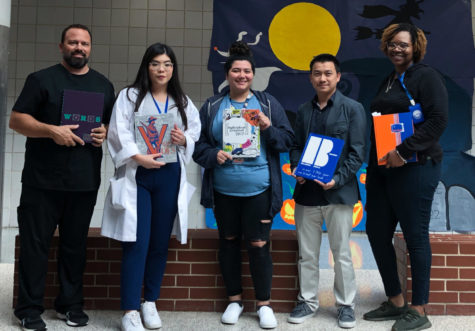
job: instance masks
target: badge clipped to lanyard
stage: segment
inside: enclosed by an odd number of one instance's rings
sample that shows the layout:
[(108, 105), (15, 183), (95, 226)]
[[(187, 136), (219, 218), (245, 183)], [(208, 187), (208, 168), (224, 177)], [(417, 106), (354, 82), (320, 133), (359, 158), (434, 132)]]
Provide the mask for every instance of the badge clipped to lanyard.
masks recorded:
[(412, 114), (413, 122), (415, 124), (422, 123), (424, 120), (422, 109), (420, 104), (415, 102), (413, 98), (409, 92), (403, 81), (405, 73), (405, 72), (401, 75), (398, 74), (398, 78), (404, 90), (410, 101), (409, 110)]

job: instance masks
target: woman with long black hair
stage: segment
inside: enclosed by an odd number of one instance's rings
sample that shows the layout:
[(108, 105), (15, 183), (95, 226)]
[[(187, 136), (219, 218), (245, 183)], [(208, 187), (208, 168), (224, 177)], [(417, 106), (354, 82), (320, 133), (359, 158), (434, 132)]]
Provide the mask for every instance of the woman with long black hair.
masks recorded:
[[(145, 327), (151, 329), (160, 328), (162, 324), (154, 302), (158, 299), (166, 263), (170, 236), (174, 228), (178, 241), (186, 244), (188, 196), (189, 185), (187, 182), (185, 164), (189, 162), (200, 132), (200, 124), (198, 112), (192, 102), (183, 92), (178, 77), (178, 68), (175, 55), (171, 48), (159, 42), (149, 46), (143, 57), (134, 83), (121, 91), (117, 98), (111, 118), (108, 136), (109, 151), (116, 168), (115, 183), (120, 182), (119, 186), (109, 190), (105, 203), (102, 230), (102, 235), (122, 241), (123, 254), (121, 272), (121, 307), (125, 312), (122, 321), (122, 330), (130, 331), (143, 330), (142, 320)], [(167, 163), (160, 161), (161, 153), (145, 154), (140, 152), (135, 135), (135, 115), (151, 115), (152, 121), (162, 114), (174, 114), (174, 124), (171, 133), (171, 142), (177, 147), (177, 162)], [(141, 305), (141, 289), (144, 284), (144, 301)]]

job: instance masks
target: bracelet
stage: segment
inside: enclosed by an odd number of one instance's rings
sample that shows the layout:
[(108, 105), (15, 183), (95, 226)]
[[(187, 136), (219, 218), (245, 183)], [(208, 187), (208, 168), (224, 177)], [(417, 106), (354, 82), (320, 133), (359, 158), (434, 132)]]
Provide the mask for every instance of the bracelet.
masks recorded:
[(397, 149), (395, 149), (396, 153), (399, 157), (404, 163), (405, 164), (407, 164), (407, 160), (402, 157)]

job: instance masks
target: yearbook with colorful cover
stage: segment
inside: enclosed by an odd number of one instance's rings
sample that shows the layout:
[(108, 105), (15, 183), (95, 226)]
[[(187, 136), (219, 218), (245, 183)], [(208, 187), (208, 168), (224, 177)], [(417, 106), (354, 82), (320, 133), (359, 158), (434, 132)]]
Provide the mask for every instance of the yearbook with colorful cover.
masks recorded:
[(258, 122), (259, 109), (240, 109), (230, 108), (223, 111), (223, 151), (230, 153), (233, 157), (242, 158), (254, 158), (260, 156), (260, 128)]
[(177, 162), (177, 156), (176, 145), (172, 144), (171, 139), (171, 130), (173, 129), (175, 121), (174, 115), (170, 113), (164, 113), (166, 114), (144, 115), (135, 115), (135, 128), (136, 142), (141, 154), (149, 154), (162, 153), (162, 157), (155, 159), (158, 161), (169, 163)]
[(308, 138), (306, 144), (295, 172), (295, 176), (303, 177), (309, 179), (316, 179), (324, 183), (328, 183), (332, 180), (344, 143), (342, 139), (335, 138), (317, 134), (311, 133)]
[[(373, 115), (373, 119), (377, 153), (378, 165), (382, 165), (386, 164), (386, 161), (380, 162), (379, 160), (390, 151), (400, 144), (408, 137), (412, 136), (414, 132), (413, 121), (411, 112), (407, 112), (405, 113), (399, 113), (383, 115)], [(417, 156), (415, 152), (412, 157), (406, 160), (408, 162), (417, 162)]]
[(65, 89), (63, 92), (63, 98), (60, 125), (80, 125), (73, 132), (85, 142), (90, 143), (92, 142), (91, 131), (93, 128), (100, 127), (102, 123), (103, 110), (104, 104), (104, 94), (95, 92)]

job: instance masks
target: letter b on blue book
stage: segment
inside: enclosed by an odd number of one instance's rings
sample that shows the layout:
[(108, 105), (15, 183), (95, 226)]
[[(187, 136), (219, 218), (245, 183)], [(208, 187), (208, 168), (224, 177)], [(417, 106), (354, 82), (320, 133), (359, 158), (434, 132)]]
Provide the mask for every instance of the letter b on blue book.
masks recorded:
[(324, 183), (330, 182), (332, 178), (338, 162), (344, 143), (342, 139), (335, 138), (311, 133), (307, 141), (295, 173), (298, 176), (310, 179), (316, 179)]

